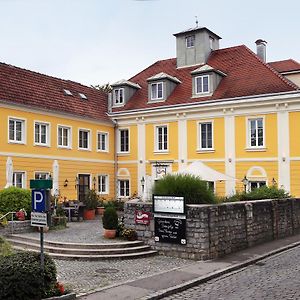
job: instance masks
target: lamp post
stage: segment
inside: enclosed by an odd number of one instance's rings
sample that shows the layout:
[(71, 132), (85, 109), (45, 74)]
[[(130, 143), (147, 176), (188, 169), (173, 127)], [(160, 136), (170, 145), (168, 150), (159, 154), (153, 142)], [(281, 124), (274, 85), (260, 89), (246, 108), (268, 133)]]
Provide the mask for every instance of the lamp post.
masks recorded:
[(245, 175), (242, 181), (242, 182), (244, 186), (244, 191), (246, 194), (247, 190), (247, 186), (249, 182), (249, 181)]

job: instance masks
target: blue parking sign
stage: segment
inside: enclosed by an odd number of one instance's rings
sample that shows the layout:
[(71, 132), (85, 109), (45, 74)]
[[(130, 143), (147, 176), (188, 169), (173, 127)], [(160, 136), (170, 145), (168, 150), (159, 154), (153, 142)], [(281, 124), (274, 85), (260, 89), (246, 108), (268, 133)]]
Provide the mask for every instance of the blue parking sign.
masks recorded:
[(44, 190), (32, 190), (32, 211), (37, 212), (45, 212), (46, 210), (46, 191)]

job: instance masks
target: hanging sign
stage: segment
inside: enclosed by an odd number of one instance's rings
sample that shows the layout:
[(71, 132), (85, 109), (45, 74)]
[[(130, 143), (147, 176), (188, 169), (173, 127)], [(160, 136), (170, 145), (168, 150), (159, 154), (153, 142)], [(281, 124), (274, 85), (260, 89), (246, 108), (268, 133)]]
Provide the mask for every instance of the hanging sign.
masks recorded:
[(136, 210), (135, 213), (135, 224), (147, 225), (151, 224), (150, 223), (151, 214), (148, 212), (146, 212), (142, 210)]

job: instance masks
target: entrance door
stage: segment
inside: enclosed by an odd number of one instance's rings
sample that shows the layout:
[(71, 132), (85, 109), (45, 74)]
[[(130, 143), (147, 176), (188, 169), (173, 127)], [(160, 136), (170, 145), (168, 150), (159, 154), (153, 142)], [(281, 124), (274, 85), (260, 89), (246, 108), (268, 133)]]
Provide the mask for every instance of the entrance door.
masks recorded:
[(79, 174), (78, 176), (79, 180), (79, 185), (78, 189), (79, 197), (79, 202), (81, 202), (83, 201), (90, 190), (90, 175), (83, 174)]

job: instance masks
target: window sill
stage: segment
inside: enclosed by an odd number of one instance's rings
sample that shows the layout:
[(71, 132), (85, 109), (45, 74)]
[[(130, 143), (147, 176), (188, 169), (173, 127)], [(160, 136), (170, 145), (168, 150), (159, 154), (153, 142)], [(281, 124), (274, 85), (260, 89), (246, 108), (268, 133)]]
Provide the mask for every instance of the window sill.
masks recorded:
[(48, 144), (40, 144), (36, 143), (35, 142), (34, 147), (46, 147), (50, 148), (50, 145)]
[(130, 152), (117, 152), (117, 155), (120, 156), (129, 156), (130, 154)]
[(167, 150), (156, 150), (155, 149), (154, 154), (169, 154), (169, 151)]
[(104, 153), (108, 153), (110, 151), (106, 150), (99, 150), (98, 148), (97, 152)]
[(152, 103), (157, 103), (164, 102), (167, 100), (163, 98), (159, 99), (149, 99), (147, 103), (149, 104)]
[(200, 153), (214, 153), (215, 151), (215, 149), (211, 148), (213, 149), (197, 149), (197, 151), (195, 152)]
[(101, 196), (102, 195), (108, 195), (110, 193), (108, 192), (97, 192), (97, 194)]
[(214, 94), (210, 92), (208, 93), (201, 93), (192, 95), (192, 97), (190, 98), (194, 99), (195, 98), (208, 97), (213, 95)]
[(9, 140), (8, 143), (11, 144), (17, 144), (24, 145), (27, 144), (23, 141), (15, 141)]
[(256, 147), (249, 147), (244, 149), (246, 150), (244, 151), (251, 152), (266, 152), (267, 150), (267, 148), (265, 147), (260, 147), (262, 148)]
[(57, 146), (58, 150), (59, 149), (72, 150), (72, 147), (62, 146)]
[(78, 148), (79, 151), (89, 151), (90, 153), (91, 149), (85, 148), (84, 148)]

